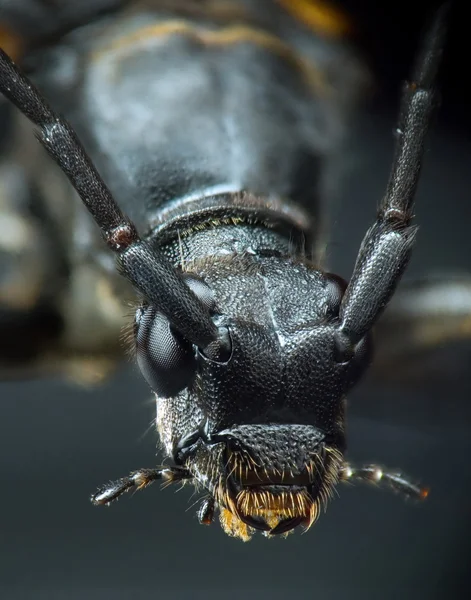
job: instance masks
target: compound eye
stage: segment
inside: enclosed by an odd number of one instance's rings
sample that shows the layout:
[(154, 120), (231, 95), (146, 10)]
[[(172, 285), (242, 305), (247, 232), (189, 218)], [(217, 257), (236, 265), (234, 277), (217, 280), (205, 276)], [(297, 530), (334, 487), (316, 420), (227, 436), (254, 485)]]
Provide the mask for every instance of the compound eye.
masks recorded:
[(167, 319), (153, 307), (137, 309), (135, 327), (137, 361), (142, 374), (149, 385), (158, 396), (165, 397), (174, 396), (191, 384), (196, 372), (196, 356), (194, 347), (191, 343), (182, 338), (180, 334), (173, 329)]

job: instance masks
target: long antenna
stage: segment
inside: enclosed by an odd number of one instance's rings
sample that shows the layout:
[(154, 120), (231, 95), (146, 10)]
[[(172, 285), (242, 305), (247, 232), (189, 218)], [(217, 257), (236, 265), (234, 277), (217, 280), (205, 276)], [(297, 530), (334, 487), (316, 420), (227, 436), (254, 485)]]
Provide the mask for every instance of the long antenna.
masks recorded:
[(70, 124), (53, 110), (30, 80), (25, 76), (4, 51), (0, 49), (0, 91), (29, 119), (38, 127), (37, 138), (68, 178), (99, 227), (108, 246), (116, 253), (119, 270), (148, 301), (157, 308), (184, 337), (202, 349), (217, 339), (218, 331), (206, 308), (163, 255), (140, 238), (134, 224), (121, 210), (84, 149)]

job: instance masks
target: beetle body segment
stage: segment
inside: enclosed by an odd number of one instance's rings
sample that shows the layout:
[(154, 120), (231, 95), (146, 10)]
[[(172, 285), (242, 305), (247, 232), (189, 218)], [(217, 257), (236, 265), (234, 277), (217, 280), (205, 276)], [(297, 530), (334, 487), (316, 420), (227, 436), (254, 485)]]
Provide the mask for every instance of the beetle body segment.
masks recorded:
[(131, 9), (72, 32), (53, 46), (37, 53), (35, 79), (58, 111), (68, 116), (119, 204), (144, 232), (178, 199), (207, 197), (213, 193), (249, 191), (253, 194), (294, 203), (315, 216), (314, 225), (319, 225), (319, 205), (326, 165), (339, 144), (347, 115), (362, 83), (362, 71), (341, 42), (326, 42), (320, 49), (318, 40), (308, 37), (299, 22), (293, 21), (274, 2), (266, 12), (281, 24), (273, 31), (274, 23), (253, 5), (250, 11), (245, 7), (241, 17), (233, 23), (218, 19), (202, 10), (199, 18), (186, 16), (183, 10), (160, 12), (156, 1), (154, 9)]

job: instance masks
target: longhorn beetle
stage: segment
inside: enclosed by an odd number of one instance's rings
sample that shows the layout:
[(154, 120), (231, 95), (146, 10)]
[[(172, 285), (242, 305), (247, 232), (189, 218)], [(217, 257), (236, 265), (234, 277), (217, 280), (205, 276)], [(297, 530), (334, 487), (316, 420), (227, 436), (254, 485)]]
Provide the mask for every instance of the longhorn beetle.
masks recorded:
[[(207, 493), (198, 515), (201, 523), (210, 523), (217, 509), (224, 531), (247, 541), (257, 529), (269, 536), (286, 533), (300, 525), (310, 528), (339, 482), (360, 480), (384, 486), (411, 498), (424, 499), (428, 491), (400, 473), (370, 465), (358, 468), (345, 461), (345, 398), (372, 360), (371, 330), (390, 300), (410, 258), (416, 233), (412, 218), (427, 129), (435, 106), (433, 88), (443, 44), (443, 8), (438, 12), (427, 34), (411, 79), (404, 87), (392, 173), (374, 222), (365, 235), (349, 283), (322, 269), (311, 249), (317, 240), (319, 183), (341, 113), (344, 109), (327, 65), (318, 68), (296, 41), (308, 39), (307, 26), (295, 12), (316, 5), (306, 0), (267, 2), (257, 4), (240, 1), (229, 3), (230, 18), (215, 2), (138, 3), (104, 2), (102, 13), (92, 22), (63, 28), (38, 44), (31, 69), (56, 111), (3, 50), (0, 54), (0, 90), (36, 127), (37, 139), (68, 178), (98, 226), (123, 280), (113, 274), (109, 259), (84, 214), (77, 218), (75, 246), (82, 249), (82, 261), (64, 275), (70, 289), (68, 316), (41, 295), (33, 309), (16, 311), (18, 353), (10, 361), (32, 365), (49, 352), (52, 362), (80, 339), (79, 328), (96, 327), (95, 337), (106, 347), (108, 327), (115, 335), (117, 318), (110, 298), (129, 296), (128, 281), (140, 300), (131, 335), (139, 369), (157, 398), (157, 428), (170, 466), (139, 470), (101, 489), (91, 497), (94, 504), (108, 504), (130, 489), (143, 489), (156, 480), (192, 482)], [(51, 250), (42, 238), (30, 255)], [(85, 311), (78, 298), (85, 287), (90, 300)], [(57, 324), (45, 333), (40, 329), (46, 317)], [(112, 283), (103, 293), (103, 281)]]

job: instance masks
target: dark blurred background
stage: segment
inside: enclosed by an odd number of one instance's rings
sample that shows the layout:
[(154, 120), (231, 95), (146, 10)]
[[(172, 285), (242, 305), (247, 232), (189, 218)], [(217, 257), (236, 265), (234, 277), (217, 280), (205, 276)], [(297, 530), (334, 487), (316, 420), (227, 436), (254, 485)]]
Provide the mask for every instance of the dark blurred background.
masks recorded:
[[(198, 525), (190, 489), (161, 491), (157, 485), (143, 493), (128, 496), (108, 509), (91, 507), (87, 497), (100, 484), (136, 468), (154, 465), (156, 434), (150, 426), (156, 412), (150, 394), (133, 367), (124, 365), (119, 374), (94, 392), (75, 388), (63, 382), (52, 381), (1, 384), (0, 391), (0, 470), (2, 481), (0, 521), (0, 599), (106, 599), (166, 597), (173, 598), (285, 598), (291, 595), (325, 600), (466, 598), (470, 583), (471, 530), (469, 457), (471, 453), (470, 378), (467, 358), (447, 382), (430, 384), (428, 375), (413, 387), (365, 381), (350, 398), (349, 458), (359, 464), (374, 461), (403, 470), (430, 484), (432, 492), (426, 503), (417, 507), (391, 494), (366, 487), (339, 487), (339, 496), (309, 533), (268, 541), (259, 535), (247, 545), (225, 536), (217, 524), (208, 528)], [(333, 232), (327, 254), (335, 270), (348, 278), (361, 239), (385, 187), (392, 150), (392, 133), (402, 77), (407, 77), (420, 30), (433, 5), (425, 2), (380, 2), (353, 0), (342, 2), (356, 19), (358, 43), (376, 76), (375, 93), (352, 132), (350, 167), (341, 200), (332, 215)], [(417, 219), (421, 227), (417, 248), (408, 274), (412, 276), (434, 271), (471, 270), (471, 152), (468, 77), (470, 56), (465, 8), (455, 3), (441, 86), (443, 102), (431, 139), (418, 200)]]

